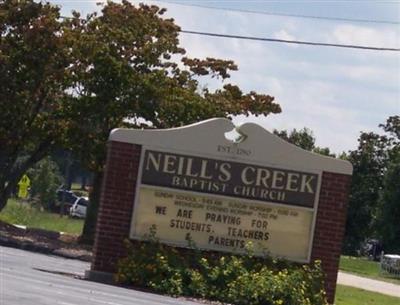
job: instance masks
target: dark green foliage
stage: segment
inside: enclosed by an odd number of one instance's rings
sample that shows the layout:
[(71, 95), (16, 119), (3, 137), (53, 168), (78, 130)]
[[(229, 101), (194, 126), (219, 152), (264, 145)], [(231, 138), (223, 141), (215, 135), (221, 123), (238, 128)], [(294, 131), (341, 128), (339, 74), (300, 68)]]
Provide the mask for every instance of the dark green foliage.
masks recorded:
[(92, 13), (84, 18), (75, 11), (69, 19), (60, 18), (60, 7), (49, 3), (30, 0), (0, 0), (0, 211), (4, 208), (11, 193), (24, 173), (56, 148), (62, 147), (71, 150), (85, 168), (93, 172), (96, 177), (84, 232), (88, 240), (93, 238), (102, 175), (105, 159), (107, 139), (112, 129), (120, 127), (142, 128), (139, 118), (150, 122), (151, 127), (164, 128), (184, 125), (212, 117), (225, 117), (236, 114), (266, 115), (282, 111), (272, 96), (253, 92), (243, 93), (237, 86), (226, 83), (223, 88), (213, 91), (199, 88), (199, 77), (206, 76), (226, 80), (237, 67), (232, 61), (212, 58), (200, 59), (184, 57), (185, 51), (179, 44), (179, 27), (172, 19), (164, 17), (165, 10), (156, 6), (142, 4), (134, 5), (127, 0), (117, 4), (110, 1), (103, 5), (101, 14)]
[(274, 130), (273, 133), (278, 136), (284, 140), (301, 148), (305, 150), (311, 151), (315, 153), (331, 157), (336, 157), (335, 154), (331, 153), (329, 147), (322, 148), (315, 145), (315, 138), (312, 131), (305, 127), (300, 130), (293, 129), (289, 134), (287, 130), (277, 131), (279, 130)]
[(400, 140), (398, 136), (400, 132), (399, 116), (393, 116), (388, 118), (386, 124), (380, 125), (387, 134), (381, 135), (374, 133), (361, 133), (359, 140), (359, 145), (357, 150), (351, 151), (345, 158), (353, 164), (353, 174), (349, 200), (346, 227), (344, 246), (344, 253), (349, 254), (356, 254), (360, 247), (361, 243), (367, 239), (372, 237), (384, 239), (386, 234), (392, 234), (388, 232), (383, 233), (381, 229), (382, 226), (394, 228), (400, 223), (400, 218), (394, 218), (384, 211), (386, 204), (395, 205), (397, 204), (384, 202), (396, 194), (389, 195), (396, 192), (395, 187), (388, 182), (384, 182), (387, 173), (392, 164), (398, 162), (399, 154)]
[(28, 172), (29, 177), (31, 177), (31, 189), (30, 194), (32, 202), (36, 203), (45, 209), (49, 210), (53, 207), (56, 200), (56, 191), (58, 187), (62, 184), (62, 178), (59, 173), (59, 170), (56, 163), (48, 157), (39, 162), (32, 168)]
[(336, 158), (336, 154), (331, 152), (329, 148), (327, 147), (323, 148), (319, 147), (315, 147), (313, 150), (313, 152), (318, 154), (330, 157)]
[(373, 234), (374, 230), (374, 222), (379, 196), (379, 192), (383, 185), (383, 180), (384, 170), (387, 161), (386, 138), (372, 133), (362, 133), (359, 139), (359, 146), (357, 150), (350, 152), (347, 159), (353, 164), (353, 174), (347, 213), (346, 231), (344, 243), (344, 253), (354, 255), (360, 247), (362, 242)]
[[(237, 86), (226, 83), (223, 88), (213, 91), (200, 88), (198, 79), (203, 76), (213, 77), (225, 80), (237, 67), (232, 61), (211, 58), (201, 59), (183, 57), (185, 51), (179, 44), (179, 27), (173, 20), (164, 17), (165, 10), (156, 6), (143, 4), (135, 5), (127, 1), (119, 3), (107, 2), (102, 9), (101, 14), (93, 14), (84, 18), (75, 13), (73, 18), (67, 21), (68, 29), (64, 37), (71, 46), (73, 64), (71, 68), (71, 77), (74, 94), (66, 111), (75, 117), (67, 129), (67, 144), (79, 157), (83, 165), (94, 173), (94, 185), (83, 232), (83, 239), (89, 242), (93, 241), (95, 228), (102, 173), (105, 161), (106, 143), (111, 130), (118, 127), (141, 128), (164, 128), (177, 127), (213, 117), (225, 117), (236, 114), (246, 114), (265, 115), (282, 112), (272, 96), (253, 92), (243, 93)], [(150, 126), (143, 124), (141, 118), (147, 121)]]
[(64, 25), (59, 18), (59, 8), (47, 3), (40, 3), (28, 0), (1, 0), (0, 5), (0, 171), (0, 211), (5, 207), (8, 198), (23, 174), (36, 163), (46, 156), (54, 145), (61, 140), (65, 129), (66, 120), (62, 110), (65, 106), (65, 99), (70, 82), (68, 80), (68, 68), (71, 63), (62, 33)]
[(241, 305), (327, 305), (323, 288), (323, 275), (318, 262), (311, 266), (302, 266), (282, 261), (276, 261), (269, 258), (256, 258), (251, 255), (251, 251), (244, 256), (204, 252), (194, 249), (178, 249), (161, 244), (151, 236), (149, 241), (132, 243), (127, 240), (128, 256), (119, 262), (116, 278), (118, 282), (135, 286), (174, 296), (189, 296)]
[(384, 185), (379, 202), (378, 226), (377, 230), (382, 240), (384, 247), (386, 253), (400, 253), (400, 159), (396, 162), (392, 163), (389, 167), (385, 175), (383, 185)]
[(299, 130), (294, 129), (289, 133), (285, 130), (280, 131), (274, 130), (274, 133), (286, 141), (295, 145), (303, 149), (310, 151), (314, 149), (315, 145), (315, 139), (313, 134), (311, 130), (305, 127), (304, 128), (298, 131)]

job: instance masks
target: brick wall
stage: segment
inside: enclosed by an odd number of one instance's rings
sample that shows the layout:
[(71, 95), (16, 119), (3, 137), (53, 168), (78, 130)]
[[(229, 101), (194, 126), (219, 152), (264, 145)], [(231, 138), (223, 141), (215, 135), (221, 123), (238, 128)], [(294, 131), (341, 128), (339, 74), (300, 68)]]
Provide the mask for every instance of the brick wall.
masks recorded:
[[(129, 235), (135, 195), (138, 169), (140, 160), (141, 146), (137, 145), (118, 142), (109, 142), (107, 164), (103, 183), (94, 248), (94, 257), (91, 269), (95, 271), (114, 273), (116, 269), (116, 262), (127, 254), (123, 242)], [(335, 292), (338, 267), (345, 226), (347, 199), (351, 176), (339, 174), (323, 172), (317, 218), (315, 228), (312, 255), (312, 260), (321, 260), (323, 269), (326, 274), (325, 285), (329, 302), (333, 304)]]
[(91, 269), (97, 271), (114, 273), (117, 261), (126, 254), (125, 247), (123, 243), (124, 239), (128, 239), (135, 196), (138, 169), (140, 160), (141, 146), (118, 142), (109, 142), (106, 168), (103, 183), (96, 232), (92, 264)]
[(351, 180), (351, 176), (326, 172), (323, 172), (318, 208), (317, 218), (315, 227), (312, 254), (312, 261), (317, 260), (322, 260), (322, 268), (326, 274), (325, 287), (327, 293), (328, 301), (333, 304), (335, 293), (338, 268), (342, 245), (342, 241), (345, 229), (348, 194)]

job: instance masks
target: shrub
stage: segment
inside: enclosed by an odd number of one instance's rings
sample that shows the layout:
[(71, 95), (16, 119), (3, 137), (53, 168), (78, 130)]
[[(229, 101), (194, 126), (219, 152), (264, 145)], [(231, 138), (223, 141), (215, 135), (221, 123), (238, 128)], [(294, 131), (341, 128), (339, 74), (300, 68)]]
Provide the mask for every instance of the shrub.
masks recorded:
[(30, 192), (31, 194), (31, 202), (34, 204), (47, 210), (50, 210), (54, 204), (56, 200), (56, 191), (59, 186), (62, 182), (62, 178), (59, 172), (57, 164), (48, 157), (39, 162), (32, 168), (28, 171), (28, 175), (31, 177), (32, 183)]
[(268, 257), (260, 258), (253, 257), (250, 252), (245, 255), (224, 255), (212, 252), (202, 252), (195, 248), (189, 249), (178, 249), (159, 243), (154, 237), (154, 230), (149, 236), (147, 241), (141, 242), (133, 242), (126, 240), (128, 255), (119, 262), (116, 277), (117, 282), (150, 289), (156, 292), (176, 296), (188, 296), (197, 297), (240, 305), (327, 305), (323, 284), (323, 274), (318, 261), (309, 266), (274, 260)]

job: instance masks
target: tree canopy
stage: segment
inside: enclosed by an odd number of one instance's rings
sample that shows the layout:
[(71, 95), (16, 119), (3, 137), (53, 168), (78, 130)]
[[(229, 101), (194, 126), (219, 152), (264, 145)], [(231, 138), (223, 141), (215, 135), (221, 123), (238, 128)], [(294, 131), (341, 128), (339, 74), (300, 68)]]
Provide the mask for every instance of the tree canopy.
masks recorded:
[(70, 53), (63, 36), (63, 23), (59, 21), (59, 9), (49, 4), (36, 3), (32, 1), (9, 1), (0, 1), (0, 148), (0, 210), (4, 207), (9, 196), (22, 175), (34, 164), (46, 156), (51, 148), (59, 142), (65, 134), (65, 127), (68, 119), (64, 114), (68, 94), (67, 89), (71, 86), (68, 77), (71, 62)]
[(400, 253), (400, 174), (400, 157), (395, 161), (390, 164), (383, 180), (383, 186), (378, 203), (379, 208), (377, 217), (378, 221), (377, 234), (382, 241), (385, 251), (391, 253)]
[[(344, 247), (344, 251), (350, 255), (360, 248), (361, 243), (367, 239), (373, 237), (386, 240), (384, 230), (381, 230), (382, 225), (386, 227), (398, 225), (400, 219), (397, 219), (397, 223), (392, 221), (387, 213), (382, 210), (389, 204), (396, 205), (393, 203), (386, 202), (384, 198), (395, 198), (393, 183), (389, 182), (387, 176), (395, 177), (396, 173), (395, 169), (387, 171), (398, 162), (400, 154), (400, 116), (392, 116), (387, 119), (386, 123), (380, 125), (385, 134), (379, 134), (371, 132), (362, 132), (358, 140), (359, 144), (357, 149), (350, 152), (346, 157), (353, 165), (353, 174), (348, 209)], [(395, 203), (399, 206), (400, 202)]]
[(299, 130), (294, 129), (289, 132), (286, 130), (277, 131), (279, 130), (274, 130), (273, 133), (278, 136), (284, 140), (301, 148), (305, 150), (311, 151), (326, 156), (335, 157), (335, 154), (331, 153), (330, 149), (327, 147), (324, 148), (316, 146), (315, 143), (316, 140), (312, 131), (308, 128), (305, 127)]
[[(88, 168), (98, 174), (94, 187), (93, 208), (97, 206), (101, 175), (105, 159), (105, 145), (111, 129), (126, 126), (137, 128), (161, 128), (184, 125), (212, 117), (226, 117), (237, 114), (267, 115), (281, 112), (281, 108), (270, 95), (253, 92), (245, 93), (237, 86), (227, 82), (231, 72), (238, 69), (233, 61), (211, 58), (202, 59), (190, 58), (179, 44), (179, 27), (172, 19), (164, 18), (165, 9), (142, 4), (136, 6), (126, 1), (119, 3), (109, 2), (103, 6), (101, 14), (94, 13), (83, 17), (74, 11), (71, 18), (60, 18), (60, 8), (48, 3), (38, 3), (31, 0), (0, 0), (0, 146), (5, 149), (0, 150), (0, 210), (4, 207), (12, 190), (22, 174), (58, 145), (72, 150)], [(214, 91), (200, 87), (200, 77), (210, 77), (222, 80), (224, 86)], [(143, 121), (149, 122), (145, 127)]]
[[(92, 170), (99, 174), (95, 178), (91, 205), (84, 231), (84, 235), (93, 235), (93, 223), (95, 218), (102, 170), (105, 160), (105, 143), (112, 128), (124, 126), (136, 128), (143, 127), (143, 120), (149, 121), (151, 128), (164, 128), (188, 124), (212, 117), (225, 117), (232, 114), (247, 114), (265, 115), (281, 112), (280, 107), (271, 96), (251, 92), (245, 95), (237, 86), (227, 83), (221, 89), (211, 92), (207, 89), (200, 89), (199, 77), (208, 76), (224, 80), (228, 78), (230, 72), (238, 69), (232, 61), (211, 58), (201, 59), (193, 59), (185, 56), (185, 50), (179, 46), (178, 34), (180, 29), (172, 19), (163, 19), (164, 10), (156, 6), (141, 5), (137, 7), (124, 0), (121, 4), (109, 3), (103, 8), (101, 15), (94, 14), (82, 19), (76, 12), (73, 18), (67, 21), (70, 31), (67, 36), (71, 40), (75, 65), (73, 69), (74, 88), (76, 92), (71, 102), (72, 112), (80, 114), (80, 119), (74, 121), (68, 130), (69, 144), (75, 152), (80, 152), (81, 159), (86, 160)], [(83, 143), (79, 139), (89, 139)]]
[[(235, 85), (227, 84), (214, 92), (199, 87), (199, 76), (209, 76), (226, 80), (231, 70), (237, 70), (237, 66), (232, 61), (210, 58), (202, 59), (192, 59), (185, 56), (185, 50), (179, 46), (178, 34), (180, 29), (172, 19), (163, 19), (164, 10), (156, 6), (141, 5), (137, 7), (124, 0), (121, 4), (109, 3), (103, 8), (101, 15), (94, 14), (82, 19), (76, 12), (73, 18), (67, 21), (70, 30), (67, 36), (72, 44), (74, 63), (72, 70), (75, 94), (71, 104), (72, 113), (79, 115), (79, 119), (74, 121), (69, 129), (69, 139), (89, 138), (85, 145), (80, 144), (73, 149), (83, 151), (83, 157), (93, 161), (101, 155), (100, 151), (104, 152), (104, 144), (111, 129), (121, 126), (143, 127), (143, 120), (150, 122), (152, 128), (164, 128), (188, 124), (211, 117), (225, 117), (231, 114), (260, 114), (279, 113), (281, 109), (271, 96), (252, 92), (245, 94)], [(95, 161), (97, 167), (103, 163)]]

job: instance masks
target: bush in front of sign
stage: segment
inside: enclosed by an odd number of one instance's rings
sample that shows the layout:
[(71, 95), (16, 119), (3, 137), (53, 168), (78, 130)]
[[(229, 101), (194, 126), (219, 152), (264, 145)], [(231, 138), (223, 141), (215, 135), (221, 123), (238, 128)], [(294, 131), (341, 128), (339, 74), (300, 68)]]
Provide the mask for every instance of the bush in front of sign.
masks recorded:
[(238, 305), (274, 305), (279, 304), (302, 305), (319, 305), (326, 304), (325, 293), (322, 288), (322, 273), (318, 263), (311, 267), (307, 266), (289, 266), (278, 271), (277, 266), (277, 262), (272, 261), (265, 265), (259, 262), (248, 264), (249, 257), (243, 256), (228, 255), (222, 256), (217, 260), (209, 260), (203, 257), (200, 263), (201, 268), (192, 268), (188, 270), (189, 276), (189, 284), (187, 288), (187, 295), (225, 302)]
[(116, 281), (122, 283), (128, 283), (143, 288), (149, 288), (157, 292), (177, 296), (183, 294), (182, 272), (182, 268), (186, 267), (185, 261), (180, 261), (180, 254), (176, 248), (166, 246), (158, 242), (155, 236), (156, 234), (155, 227), (151, 227), (148, 237), (146, 242), (137, 242), (133, 245), (132, 241), (124, 240), (128, 251), (128, 256), (120, 261), (118, 265), (118, 271), (116, 275)]
[(159, 243), (153, 236), (146, 242), (134, 242), (127, 240), (128, 256), (119, 262), (116, 277), (117, 282), (151, 290), (156, 292), (173, 296), (187, 296), (196, 297), (239, 305), (327, 305), (323, 284), (323, 276), (319, 261), (309, 266), (274, 260), (270, 258), (255, 258), (250, 253), (246, 255), (228, 255), (212, 252), (202, 252), (195, 248), (189, 249), (179, 249)]

